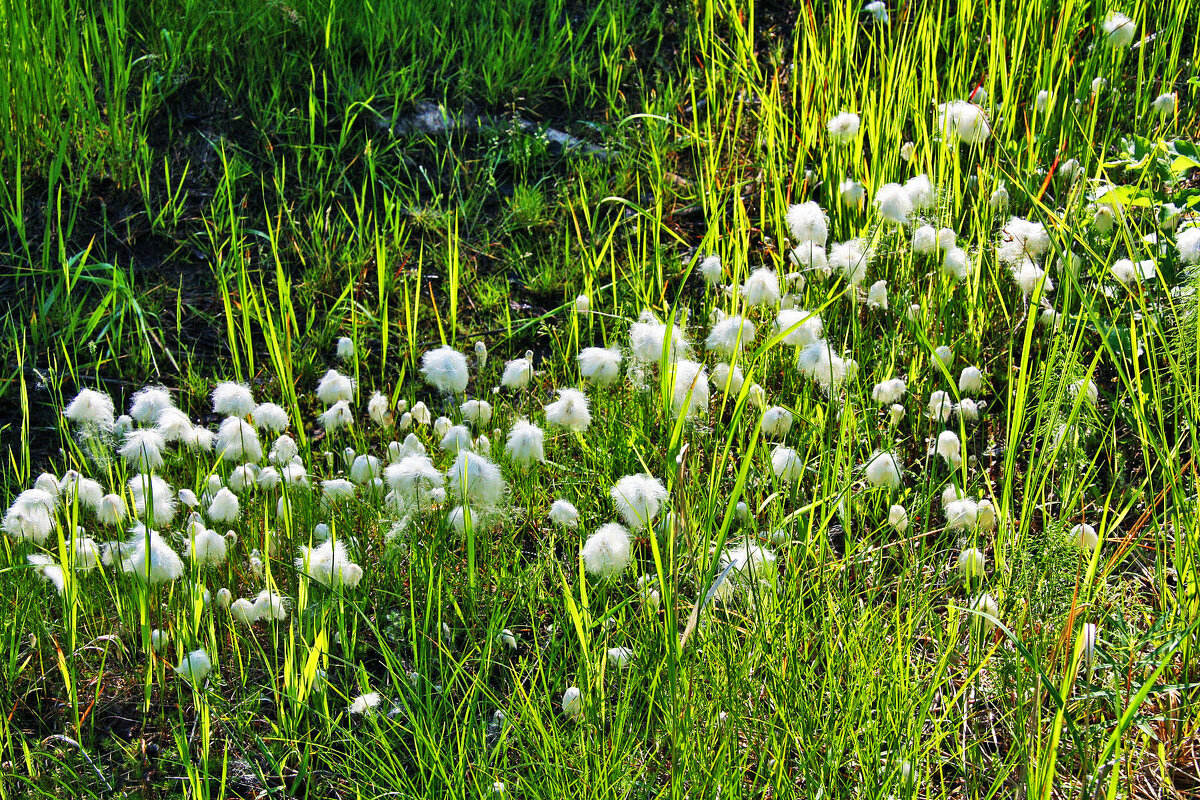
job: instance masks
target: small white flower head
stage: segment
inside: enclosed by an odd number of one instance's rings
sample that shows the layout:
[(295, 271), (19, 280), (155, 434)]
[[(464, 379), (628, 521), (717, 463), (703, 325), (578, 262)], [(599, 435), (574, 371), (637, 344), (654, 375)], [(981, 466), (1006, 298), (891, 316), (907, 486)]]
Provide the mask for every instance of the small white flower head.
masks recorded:
[(143, 471), (154, 471), (162, 468), (164, 464), (163, 451), (166, 447), (166, 443), (161, 433), (153, 428), (133, 429), (127, 433), (123, 444), (118, 452), (126, 461), (131, 468)]
[(461, 449), (473, 449), (474, 445), (472, 435), (470, 429), (464, 425), (449, 426), (440, 441), (440, 446), (443, 451), (451, 453), (456, 453)]
[(915, 156), (915, 144), (911, 141), (905, 141), (900, 149), (900, 158), (906, 163), (911, 163)]
[(830, 251), (829, 264), (831, 268), (840, 272), (851, 285), (858, 285), (865, 280), (867, 268), (873, 256), (873, 252), (867, 245), (866, 239), (856, 238), (844, 242), (835, 244)]
[(262, 460), (262, 449), (258, 434), (254, 426), (240, 416), (229, 416), (223, 420), (218, 430), (215, 447), (220, 458), (228, 462), (245, 462), (256, 463)]
[[(487, 345), (481, 340), (477, 340), (474, 345), (474, 350), (476, 357), (477, 369), (483, 369), (486, 365), (488, 354)], [(404, 409), (400, 409), (400, 413), (404, 413)]]
[(794, 484), (799, 478), (803, 468), (802, 463), (797, 452), (793, 449), (782, 446), (776, 446), (771, 453), (771, 463), (774, 476), (785, 484)]
[(472, 399), (461, 404), (460, 409), (464, 421), (476, 428), (483, 428), (490, 424), (493, 416), (493, 405), (486, 400)]
[(298, 455), (298, 447), (294, 439), (287, 435), (281, 435), (274, 442), (270, 451), (269, 457), (272, 462), (279, 465), (290, 463), (292, 459)]
[(635, 654), (631, 648), (625, 647), (614, 647), (608, 649), (606, 654), (608, 667), (623, 671), (627, 670), (630, 666)]
[(980, 107), (967, 101), (957, 100), (938, 106), (939, 127), (947, 138), (966, 145), (983, 144), (991, 136), (991, 129), (985, 113)]
[(1085, 523), (1081, 523), (1074, 526), (1070, 531), (1071, 538), (1076, 545), (1089, 553), (1094, 552), (1099, 543), (1099, 538), (1095, 528)]
[(1193, 265), (1200, 263), (1200, 225), (1192, 225), (1178, 232), (1176, 236), (1176, 247), (1178, 251), (1180, 260), (1186, 264)]
[(851, 112), (841, 112), (827, 121), (827, 129), (831, 140), (839, 144), (845, 144), (851, 142), (857, 135), (860, 129), (861, 121), (859, 115)]
[(544, 445), (544, 433), (541, 428), (527, 420), (522, 419), (515, 422), (510, 430), (506, 443), (506, 451), (512, 463), (520, 469), (527, 469), (535, 463), (541, 463), (545, 462)]
[(1084, 379), (1069, 385), (1069, 391), (1072, 397), (1077, 397), (1082, 391), (1084, 402), (1093, 407), (1097, 405), (1099, 397), (1099, 392), (1098, 387), (1095, 382), (1089, 379)]
[(819, 314), (802, 309), (783, 309), (777, 313), (775, 325), (775, 333), (784, 335), (782, 341), (785, 345), (792, 347), (804, 347), (819, 340), (823, 332), (823, 323)]
[(686, 418), (701, 417), (707, 413), (709, 402), (709, 386), (707, 374), (702, 364), (685, 360), (680, 360), (670, 365), (670, 377), (672, 385), (672, 413), (677, 417), (682, 416)]
[(908, 196), (914, 209), (928, 208), (936, 202), (936, 192), (928, 176), (923, 173), (906, 181), (903, 186), (905, 192)]
[(955, 406), (955, 413), (966, 423), (971, 424), (977, 422), (979, 418), (981, 405), (975, 401), (965, 397)]
[(793, 415), (789, 410), (780, 406), (774, 406), (764, 411), (762, 417), (762, 432), (764, 436), (773, 439), (779, 439), (785, 436), (789, 432), (793, 422)]
[(907, 384), (903, 379), (898, 377), (885, 380), (875, 385), (872, 390), (872, 400), (881, 405), (891, 405), (896, 404), (903, 398), (907, 391)]
[(805, 243), (811, 243), (821, 247), (825, 246), (828, 236), (828, 227), (829, 221), (826, 212), (815, 202), (809, 201), (803, 203), (790, 206), (785, 217), (793, 241), (798, 244)]
[[(831, 273), (828, 257), (824, 246), (809, 242), (800, 242), (788, 254), (789, 263), (805, 271), (813, 273), (822, 279), (828, 278)], [(792, 273), (799, 275), (798, 282), (802, 290), (804, 284), (802, 273)]]
[(869, 309), (884, 311), (888, 311), (888, 303), (887, 280), (879, 280), (872, 284), (868, 291), (867, 303)]
[(893, 427), (897, 426), (902, 421), (906, 415), (906, 410), (902, 404), (896, 403), (891, 405), (888, 412), (889, 420), (889, 424)]
[(291, 422), (285, 409), (274, 403), (268, 402), (257, 405), (250, 414), (256, 428), (263, 429), (278, 433), (286, 429)]
[(336, 358), (340, 361), (347, 361), (353, 358), (355, 351), (355, 346), (353, 340), (347, 337), (340, 337), (336, 344)]
[(1000, 611), (998, 604), (990, 594), (983, 593), (972, 601), (971, 609), (985, 616), (972, 615), (972, 625), (973, 629), (980, 631), (985, 635), (990, 634), (995, 627)]
[(160, 386), (142, 388), (133, 395), (130, 410), (130, 417), (141, 425), (156, 425), (159, 415), (163, 410), (174, 406), (168, 390)]
[(723, 277), (723, 268), (721, 259), (719, 255), (714, 253), (708, 255), (702, 259), (699, 265), (699, 271), (702, 277), (707, 284), (712, 285), (721, 281)]
[(120, 565), (123, 572), (133, 574), (140, 580), (150, 585), (158, 585), (179, 579), (183, 575), (184, 566), (180, 557), (158, 532), (147, 529), (144, 525), (138, 524), (132, 530), (131, 538), (123, 543), (116, 543), (111, 552), (121, 557)]
[(207, 516), (211, 521), (221, 523), (233, 523), (237, 521), (240, 511), (240, 503), (237, 496), (228, 488), (222, 487), (214, 496), (208, 507)]
[(51, 557), (43, 553), (32, 553), (27, 555), (26, 559), (32, 570), (39, 578), (53, 586), (60, 595), (64, 593), (66, 584), (65, 576), (62, 566)]
[(212, 662), (206, 651), (202, 649), (198, 649), (184, 656), (174, 671), (194, 686), (202, 684), (213, 668)]
[(600, 527), (585, 541), (581, 554), (586, 572), (590, 575), (603, 579), (615, 577), (628, 568), (631, 563), (631, 543), (629, 533), (623, 526), (617, 523), (609, 523)]
[(217, 385), (212, 394), (212, 404), (214, 413), (225, 416), (234, 416), (245, 417), (253, 413), (256, 405), (250, 388), (244, 384), (233, 382), (222, 382)]
[(753, 271), (747, 278), (742, 287), (742, 296), (749, 307), (766, 306), (779, 306), (782, 297), (777, 275), (774, 269), (767, 267), (762, 267)]
[(1002, 181), (995, 190), (991, 194), (989, 198), (989, 205), (992, 210), (997, 211), (1002, 211), (1007, 208), (1010, 201), (1010, 196), (1005, 184)]
[(557, 390), (559, 399), (545, 406), (546, 419), (549, 424), (564, 427), (570, 430), (581, 432), (586, 431), (591, 423), (591, 415), (587, 396), (581, 391), (571, 388)]
[(752, 383), (747, 392), (749, 404), (754, 408), (760, 410), (765, 410), (766, 406), (766, 398), (764, 389), (757, 383)]
[(587, 314), (590, 310), (590, 300), (586, 294), (581, 294), (576, 297), (574, 304), (575, 311), (580, 314)]
[(112, 399), (109, 395), (90, 389), (82, 389), (63, 411), (63, 416), (71, 422), (80, 427), (96, 429), (105, 432), (113, 431), (115, 424), (114, 411), (115, 407)]
[(460, 450), (456, 456), (455, 461), (447, 471), (449, 495), (461, 504), (480, 509), (494, 509), (502, 504), (506, 493), (507, 487), (497, 466), (485, 457), (468, 450)]
[(433, 492), (442, 488), (444, 484), (444, 476), (424, 453), (413, 453), (405, 456), (396, 463), (388, 465), (385, 470), (385, 479), (399, 501), (406, 506), (413, 506), (420, 509), (428, 508), (434, 503)]
[(1091, 84), (1091, 92), (1092, 96), (1096, 96), (1104, 89), (1107, 84), (1107, 80), (1102, 77), (1095, 77)]
[[(110, 493), (103, 496), (96, 510), (97, 519), (104, 525), (111, 527), (121, 526), (127, 515), (127, 510), (124, 498), (117, 494)], [(6, 524), (5, 529), (8, 529)]]
[(202, 566), (207, 565), (217, 566), (223, 563), (226, 559), (229, 545), (228, 540), (213, 530), (206, 528), (199, 524), (189, 537), (187, 555), (194, 564)]
[(965, 366), (960, 374), (958, 385), (960, 394), (967, 396), (977, 396), (983, 390), (983, 376), (981, 370), (974, 366)]
[(465, 391), (469, 378), (467, 359), (463, 354), (448, 345), (423, 353), (421, 372), (427, 383), (443, 394), (460, 394)]
[(938, 252), (937, 241), (937, 231), (932, 225), (921, 225), (913, 233), (911, 242), (912, 250), (916, 253), (923, 255), (930, 255)]
[(908, 527), (909, 521), (906, 509), (902, 505), (894, 504), (890, 506), (888, 524), (900, 534), (904, 534)]
[(967, 280), (973, 272), (973, 267), (969, 256), (965, 250), (956, 246), (945, 251), (943, 258), (942, 273), (959, 282)]
[(502, 386), (513, 391), (519, 391), (525, 389), (533, 379), (533, 351), (527, 351), (524, 357), (507, 362), (501, 378)]
[(392, 418), (387, 397), (379, 391), (374, 391), (368, 402), (368, 416), (372, 423), (379, 427), (389, 427), (392, 423)]
[(658, 515), (667, 498), (667, 491), (660, 481), (652, 475), (642, 473), (622, 477), (610, 490), (610, 494), (619, 515), (631, 529), (640, 530), (648, 528)]
[(710, 333), (706, 340), (706, 348), (726, 358), (731, 358), (748, 344), (753, 342), (757, 331), (756, 326), (748, 319), (737, 315), (724, 318), (711, 328)]
[(876, 452), (868, 462), (864, 470), (867, 481), (874, 487), (892, 489), (900, 488), (903, 484), (902, 472), (899, 461), (895, 454), (890, 452)]
[(326, 431), (332, 432), (352, 426), (354, 421), (353, 413), (347, 401), (343, 400), (335, 403), (318, 416), (318, 421)]
[(580, 514), (574, 505), (568, 501), (560, 498), (555, 500), (552, 504), (548, 515), (551, 523), (560, 528), (575, 528), (579, 525)]
[(295, 562), (297, 569), (322, 585), (333, 588), (343, 587), (349, 589), (355, 588), (361, 580), (363, 573), (362, 568), (350, 560), (345, 547), (340, 541), (331, 539), (316, 547), (312, 548), (300, 546), (300, 555)]
[(897, 183), (889, 183), (879, 187), (874, 196), (874, 203), (883, 219), (888, 222), (902, 225), (907, 224), (914, 209), (914, 205), (910, 196), (903, 186)]
[(281, 594), (274, 592), (269, 589), (263, 589), (256, 597), (253, 603), (255, 618), (261, 620), (283, 621), (287, 619), (287, 611), (285, 599)]
[(995, 507), (988, 498), (982, 498), (977, 505), (977, 524), (982, 533), (990, 533), (994, 531), (997, 523), (997, 517)]
[(954, 361), (955, 355), (953, 349), (947, 345), (941, 345), (934, 350), (933, 356), (936, 361), (939, 362), (947, 369), (951, 367)]
[(173, 488), (160, 476), (141, 473), (129, 479), (128, 486), (138, 518), (150, 525), (160, 527), (168, 525), (173, 521), (176, 513), (176, 498)]
[(1173, 92), (1161, 94), (1154, 99), (1151, 104), (1151, 109), (1152, 113), (1162, 116), (1168, 116), (1174, 113), (1177, 102), (1177, 94)]
[(449, 417), (443, 415), (438, 417), (433, 424), (433, 432), (436, 437), (444, 437), (453, 424)]
[(1050, 105), (1051, 97), (1051, 93), (1047, 90), (1043, 89), (1038, 92), (1035, 99), (1035, 109), (1040, 113), (1044, 113)]
[(232, 604), (232, 594), (229, 589), (223, 587), (216, 592), (216, 602), (218, 607), (224, 610), (228, 610)]
[(857, 362), (849, 358), (843, 358), (832, 352), (827, 341), (819, 340), (801, 349), (797, 357), (797, 369), (808, 378), (815, 381), (827, 393), (834, 388), (853, 378), (857, 373)]
[(581, 718), (583, 714), (583, 701), (581, 693), (577, 687), (571, 686), (566, 689), (561, 699), (561, 707), (564, 714), (567, 718), (575, 720)]
[(984, 578), (986, 574), (986, 556), (982, 551), (976, 548), (967, 548), (962, 551), (957, 561), (957, 565), (965, 580), (969, 583)]
[(1110, 11), (1104, 20), (1102, 24), (1107, 40), (1114, 48), (1123, 49), (1130, 47), (1136, 34), (1136, 24), (1129, 16), (1117, 11)]
[(870, 14), (875, 22), (882, 24), (888, 24), (890, 20), (886, 4), (881, 0), (873, 0), (864, 6), (864, 11)]
[(330, 406), (338, 402), (351, 402), (354, 397), (354, 382), (350, 377), (343, 375), (335, 370), (329, 370), (318, 383), (316, 393), (318, 400), (326, 406)]
[(981, 84), (972, 90), (968, 96), (968, 101), (980, 106), (986, 106), (989, 98), (989, 93)]
[(715, 391), (722, 392), (727, 392), (731, 395), (738, 395), (744, 383), (744, 376), (739, 367), (722, 362), (717, 364), (710, 374), (710, 384)]
[(595, 347), (589, 347), (584, 349), (577, 355), (577, 363), (583, 380), (595, 386), (607, 386), (617, 381), (620, 376), (621, 354), (618, 350)]
[(382, 696), (376, 692), (372, 692), (362, 694), (354, 698), (348, 707), (348, 713), (352, 715), (365, 715), (374, 711), (382, 702)]
[(1136, 262), (1129, 259), (1119, 259), (1112, 265), (1111, 270), (1113, 276), (1118, 282), (1127, 287), (1136, 286), (1153, 277), (1157, 274), (1157, 266), (1153, 259), (1148, 259)]
[(937, 454), (942, 457), (951, 469), (957, 469), (961, 462), (961, 442), (955, 431), (945, 430), (938, 435), (936, 450)]

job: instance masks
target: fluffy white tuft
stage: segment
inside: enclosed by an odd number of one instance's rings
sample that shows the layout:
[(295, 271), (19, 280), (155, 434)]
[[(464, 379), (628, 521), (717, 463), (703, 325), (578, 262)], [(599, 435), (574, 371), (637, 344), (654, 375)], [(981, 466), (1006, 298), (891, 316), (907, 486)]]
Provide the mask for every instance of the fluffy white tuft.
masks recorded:
[(469, 374), (466, 356), (447, 344), (436, 349), (428, 351), (422, 356), (421, 372), (426, 381), (438, 391), (444, 394), (462, 394), (467, 386)]
[(615, 523), (608, 523), (596, 530), (585, 542), (581, 554), (587, 573), (602, 579), (613, 578), (628, 568), (631, 562), (631, 543), (629, 533), (622, 525)]

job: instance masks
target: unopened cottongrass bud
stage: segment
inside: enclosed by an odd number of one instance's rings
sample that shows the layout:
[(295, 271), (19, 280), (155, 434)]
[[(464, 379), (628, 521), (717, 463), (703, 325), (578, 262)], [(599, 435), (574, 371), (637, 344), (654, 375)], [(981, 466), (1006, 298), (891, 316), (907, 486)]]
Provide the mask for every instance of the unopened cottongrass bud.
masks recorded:
[(847, 179), (842, 181), (839, 187), (840, 198), (845, 205), (856, 208), (862, 204), (866, 196), (866, 190), (864, 185), (859, 181), (852, 179)]
[(880, 280), (872, 284), (868, 292), (867, 303), (869, 308), (884, 311), (888, 311), (888, 303), (887, 280)]
[(996, 511), (994, 506), (988, 498), (982, 498), (977, 505), (977, 524), (981, 532), (986, 534), (994, 531), (996, 527), (997, 519)]
[(355, 350), (355, 346), (353, 340), (347, 337), (341, 337), (337, 340), (335, 357), (340, 361), (348, 361), (353, 357)]
[(574, 302), (575, 312), (583, 314), (590, 312), (590, 300), (586, 294), (579, 294)]
[(1099, 538), (1095, 528), (1085, 523), (1081, 523), (1074, 526), (1070, 531), (1070, 535), (1073, 542), (1081, 549), (1089, 553), (1094, 552), (1099, 543)]
[(572, 503), (564, 499), (555, 499), (551, 506), (548, 516), (552, 524), (561, 528), (574, 528), (578, 526), (580, 516), (578, 511)]
[(423, 401), (418, 401), (412, 408), (410, 412), (414, 423), (423, 426), (428, 426), (432, 424), (433, 418), (431, 412)]
[(961, 441), (955, 432), (947, 430), (941, 432), (938, 437), (936, 447), (937, 454), (942, 457), (950, 468), (957, 469), (961, 463)]
[[(486, 344), (481, 340), (475, 342), (474, 346), (474, 350), (476, 357), (477, 369), (483, 369), (486, 364), (488, 353)], [(399, 409), (402, 414), (404, 409)]]
[(851, 112), (841, 112), (827, 121), (827, 129), (831, 140), (839, 144), (851, 143), (859, 131), (861, 122), (859, 115)]
[(906, 509), (902, 505), (896, 504), (892, 504), (889, 510), (888, 524), (900, 534), (904, 534), (908, 527), (909, 521)]
[(443, 394), (460, 394), (465, 391), (468, 380), (468, 367), (466, 357), (454, 348), (448, 345), (426, 352), (422, 358), (421, 372), (427, 383)]
[(580, 553), (587, 573), (601, 579), (608, 579), (614, 577), (627, 569), (631, 562), (631, 545), (629, 533), (621, 524), (609, 523), (602, 526), (587, 539)]
[(1081, 661), (1084, 666), (1090, 669), (1094, 663), (1096, 647), (1097, 633), (1097, 626), (1093, 623), (1085, 623), (1082, 628), (1078, 637), (1078, 641), (1077, 646), (1080, 652)]
[(962, 551), (958, 559), (958, 568), (968, 583), (984, 578), (986, 574), (986, 556), (982, 551), (976, 548), (969, 548)]
[(736, 506), (735, 513), (737, 520), (743, 525), (749, 524), (751, 518), (748, 505), (743, 501), (739, 501)]
[(583, 700), (580, 690), (576, 687), (572, 686), (567, 688), (561, 699), (561, 707), (564, 715), (570, 719), (579, 719), (583, 713)]
[(907, 163), (911, 162), (915, 156), (915, 144), (911, 141), (906, 141), (901, 146), (899, 155), (902, 160)]
[(864, 471), (868, 483), (875, 487), (893, 489), (899, 488), (903, 484), (902, 473), (899, 461), (895, 454), (890, 452), (876, 452), (865, 466)]
[(774, 406), (763, 412), (762, 421), (762, 432), (764, 436), (771, 438), (782, 438), (788, 433), (792, 425), (793, 417), (791, 412), (780, 406)]

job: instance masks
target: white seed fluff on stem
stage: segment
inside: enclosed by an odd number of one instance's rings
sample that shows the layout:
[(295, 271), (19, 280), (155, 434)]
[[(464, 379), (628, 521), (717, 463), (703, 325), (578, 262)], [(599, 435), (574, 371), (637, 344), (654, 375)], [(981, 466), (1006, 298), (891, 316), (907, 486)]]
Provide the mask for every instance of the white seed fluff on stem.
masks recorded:
[(456, 453), (461, 449), (473, 449), (474, 445), (472, 435), (470, 429), (464, 425), (456, 425), (448, 427), (439, 444), (440, 448), (445, 452)]
[(721, 281), (723, 277), (723, 270), (721, 258), (718, 254), (709, 254), (701, 260), (698, 268), (701, 275), (705, 282), (709, 284), (715, 284)]
[(963, 398), (955, 407), (955, 412), (965, 423), (973, 423), (978, 421), (980, 413), (980, 404), (968, 398)]
[(56, 591), (61, 595), (65, 589), (65, 576), (62, 567), (51, 557), (42, 553), (32, 553), (26, 556), (27, 562), (38, 577), (55, 587)]
[(956, 100), (938, 106), (939, 127), (947, 138), (969, 145), (982, 144), (990, 137), (991, 129), (985, 113), (976, 105), (966, 101)]
[(701, 417), (707, 414), (709, 402), (709, 387), (707, 374), (702, 364), (685, 360), (681, 360), (669, 365), (670, 377), (672, 384), (672, 412), (677, 417), (682, 416), (686, 418)]
[(352, 426), (354, 421), (353, 413), (347, 401), (342, 400), (335, 403), (318, 416), (318, 421), (326, 431), (332, 432)]
[(774, 269), (767, 267), (762, 267), (753, 271), (747, 278), (742, 287), (742, 296), (749, 307), (764, 306), (779, 306), (781, 299), (781, 294), (778, 278)]
[(1154, 99), (1151, 104), (1151, 112), (1160, 116), (1169, 116), (1175, 111), (1177, 103), (1177, 93), (1173, 92), (1161, 94)]
[(608, 666), (619, 670), (625, 670), (629, 668), (634, 657), (634, 652), (631, 648), (625, 647), (615, 647), (607, 649), (606, 658)]
[(906, 509), (902, 505), (894, 504), (890, 507), (889, 514), (888, 524), (900, 534), (905, 533), (909, 525), (909, 521)]
[(934, 349), (933, 358), (938, 362), (948, 369), (953, 364), (955, 356), (953, 349), (947, 345), (942, 345)]
[(710, 374), (710, 384), (715, 391), (727, 392), (732, 395), (739, 394), (744, 383), (744, 375), (739, 367), (722, 362), (717, 364)]
[(978, 514), (978, 505), (972, 498), (964, 498), (953, 500), (943, 505), (943, 512), (946, 519), (947, 527), (950, 531), (960, 531), (974, 528), (977, 522)]
[(574, 505), (568, 501), (560, 498), (555, 500), (552, 504), (548, 516), (551, 522), (558, 527), (563, 528), (574, 528), (578, 526), (580, 515), (578, 511)]
[(726, 358), (731, 358), (754, 340), (757, 330), (753, 322), (741, 316), (733, 315), (719, 321), (712, 327), (706, 341), (706, 348)]
[(120, 564), (123, 572), (133, 574), (140, 580), (150, 585), (157, 585), (176, 580), (183, 575), (184, 566), (180, 557), (157, 531), (150, 530), (139, 524), (133, 527), (131, 539), (118, 545), (118, 551), (122, 557)]
[(994, 598), (989, 593), (984, 593), (973, 600), (971, 604), (972, 609), (986, 616), (972, 615), (972, 627), (981, 631), (985, 635), (990, 634), (994, 628), (1000, 612), (999, 607)]
[(204, 649), (197, 649), (185, 655), (175, 669), (176, 673), (194, 686), (202, 684), (213, 668), (212, 660)]
[(1094, 552), (1099, 543), (1099, 538), (1095, 528), (1085, 523), (1081, 523), (1074, 526), (1070, 531), (1070, 536), (1073, 542), (1080, 548), (1089, 552)]
[(941, 432), (938, 436), (936, 447), (937, 454), (943, 458), (949, 467), (956, 470), (961, 463), (961, 442), (957, 434), (952, 431), (947, 430)]
[(891, 378), (876, 384), (872, 390), (872, 400), (881, 405), (892, 405), (897, 403), (905, 396), (907, 389), (906, 382), (900, 378)]
[(524, 357), (506, 362), (500, 383), (504, 388), (514, 391), (524, 390), (532, 381), (533, 373), (533, 351), (527, 351)]
[(600, 527), (585, 541), (581, 554), (586, 572), (591, 575), (603, 579), (615, 577), (629, 567), (631, 560), (631, 543), (629, 533), (621, 524), (609, 523)]
[(172, 522), (176, 513), (176, 496), (172, 486), (159, 476), (142, 473), (131, 477), (127, 484), (139, 519), (153, 526), (166, 526)]
[(970, 581), (981, 579), (986, 576), (986, 556), (982, 551), (976, 548), (969, 548), (962, 551), (957, 561), (957, 565), (964, 578)]
[(1136, 23), (1128, 16), (1120, 12), (1110, 11), (1104, 20), (1102, 26), (1109, 44), (1116, 48), (1129, 48), (1136, 34)]
[(866, 194), (865, 186), (859, 181), (852, 179), (844, 179), (839, 186), (839, 194), (842, 201), (846, 206), (857, 207), (865, 200)]
[(223, 420), (218, 430), (215, 446), (218, 457), (228, 462), (245, 462), (256, 463), (262, 460), (262, 448), (256, 429), (242, 417), (230, 416)]
[(269, 457), (271, 461), (277, 464), (285, 464), (290, 462), (299, 452), (298, 447), (294, 439), (287, 435), (281, 435), (274, 442), (271, 449)]
[(506, 451), (510, 460), (514, 465), (523, 470), (529, 468), (535, 463), (541, 463), (545, 461), (544, 447), (544, 433), (541, 428), (527, 420), (521, 419), (514, 423), (508, 435), (506, 443)]
[(154, 429), (162, 438), (166, 442), (181, 442), (192, 438), (193, 424), (186, 414), (177, 408), (172, 407), (161, 411)]
[(361, 580), (364, 572), (359, 565), (352, 562), (343, 543), (331, 539), (316, 547), (312, 548), (300, 546), (301, 555), (295, 561), (297, 569), (323, 585), (334, 588), (343, 587), (349, 589), (355, 588)]
[(207, 516), (212, 522), (227, 523), (232, 523), (237, 521), (240, 511), (240, 503), (236, 495), (228, 488), (222, 487), (214, 496), (208, 507)]
[(63, 411), (63, 416), (76, 425), (95, 428), (107, 432), (113, 430), (115, 423), (114, 412), (115, 408), (113, 400), (109, 395), (90, 389), (82, 389)]
[(480, 428), (487, 426), (491, 422), (493, 415), (493, 405), (486, 400), (472, 399), (461, 404), (460, 411), (464, 420), (473, 427)]
[(797, 244), (806, 243), (812, 243), (823, 248), (827, 242), (829, 220), (827, 214), (816, 202), (809, 201), (803, 203), (790, 206), (786, 214), (786, 221), (792, 238)]
[(887, 222), (902, 225), (907, 224), (914, 209), (913, 203), (909, 195), (901, 185), (896, 183), (888, 183), (876, 190), (873, 201), (881, 216)]
[(619, 350), (596, 347), (589, 347), (584, 349), (577, 355), (577, 363), (583, 380), (595, 386), (609, 386), (618, 380), (620, 376), (621, 354)]
[(378, 427), (389, 427), (392, 423), (392, 418), (387, 397), (379, 391), (374, 391), (368, 402), (367, 410), (369, 419)]
[(560, 705), (563, 711), (564, 715), (570, 719), (579, 719), (583, 713), (583, 703), (580, 690), (576, 687), (572, 686), (567, 688), (562, 697)]
[(127, 515), (126, 503), (122, 496), (114, 493), (103, 495), (96, 509), (97, 519), (101, 524), (112, 527), (120, 526), (123, 522)]
[(546, 405), (544, 409), (548, 423), (579, 432), (587, 431), (591, 423), (591, 415), (587, 396), (581, 391), (572, 388), (558, 389), (558, 399)]
[(809, 242), (801, 242), (788, 253), (789, 263), (801, 269), (815, 274), (822, 279), (828, 278), (831, 273), (828, 256), (824, 246)]
[(161, 411), (174, 405), (168, 390), (164, 387), (154, 386), (141, 389), (133, 395), (130, 411), (131, 418), (142, 425), (152, 425), (156, 424)]
[(888, 311), (888, 303), (887, 280), (880, 280), (872, 284), (868, 291), (867, 303), (869, 309)]
[(864, 470), (868, 483), (875, 487), (894, 489), (899, 488), (903, 485), (902, 471), (898, 460), (895, 454), (890, 452), (877, 452), (867, 463)]
[(353, 340), (347, 337), (340, 337), (337, 341), (336, 346), (335, 357), (340, 361), (348, 361), (353, 357), (355, 350), (355, 346)]
[(466, 356), (449, 345), (444, 346), (423, 353), (421, 372), (427, 383), (443, 394), (460, 394), (465, 391), (468, 381), (468, 366)]
[(906, 415), (906, 410), (903, 405), (896, 403), (891, 406), (888, 413), (890, 425), (894, 427), (900, 423)]
[(981, 370), (974, 366), (965, 366), (960, 374), (958, 385), (960, 394), (971, 396), (976, 396), (982, 391), (983, 385), (983, 376)]
[(826, 128), (832, 141), (839, 144), (845, 144), (851, 142), (857, 135), (860, 129), (861, 121), (859, 115), (852, 112), (841, 112), (828, 120)]
[(623, 476), (610, 490), (610, 494), (619, 515), (630, 528), (637, 530), (647, 529), (657, 516), (667, 498), (666, 489), (658, 479), (651, 475), (644, 473)]
[(202, 527), (189, 537), (188, 548), (186, 554), (194, 564), (202, 566), (207, 565), (216, 566), (221, 564), (226, 560), (228, 549), (228, 542), (225, 537), (210, 529)]
[(250, 388), (244, 384), (233, 382), (222, 382), (215, 387), (212, 394), (212, 405), (214, 413), (225, 416), (249, 416), (254, 410), (256, 405)]
[(937, 231), (932, 225), (922, 225), (915, 229), (912, 236), (911, 244), (913, 252), (923, 255), (930, 255), (938, 252), (937, 241)]
[(903, 188), (909, 199), (914, 209), (926, 208), (933, 205), (936, 201), (936, 193), (930, 180), (926, 174), (920, 174), (904, 182)]
[(1200, 226), (1193, 225), (1178, 232), (1176, 236), (1176, 247), (1178, 251), (1180, 260), (1189, 265), (1195, 265), (1200, 263)]
[(761, 428), (764, 436), (772, 438), (782, 438), (790, 431), (793, 421), (793, 415), (789, 410), (780, 406), (774, 406), (763, 411)]
[(857, 238), (833, 245), (829, 258), (830, 267), (840, 272), (851, 285), (858, 285), (865, 279), (867, 269), (873, 257), (873, 251), (868, 247), (865, 239)]
[(792, 347), (804, 347), (819, 340), (823, 332), (823, 323), (819, 314), (802, 309), (784, 309), (777, 313), (775, 324), (775, 333), (783, 335), (782, 342), (786, 345)]
[(290, 419), (287, 411), (277, 404), (270, 402), (266, 402), (258, 405), (254, 408), (251, 417), (255, 426), (260, 429), (268, 430), (274, 433), (279, 433), (287, 429), (290, 423)]
[(451, 466), (446, 472), (449, 494), (461, 504), (484, 510), (496, 508), (503, 503), (507, 488), (499, 469), (495, 464), (483, 456), (467, 450), (460, 450)]
[(367, 454), (357, 455), (352, 463), (349, 472), (351, 481), (359, 485), (365, 485), (381, 477), (383, 473), (379, 459), (375, 456)]
[(316, 391), (317, 399), (327, 407), (341, 401), (351, 402), (354, 397), (354, 382), (351, 378), (340, 373), (335, 370), (329, 370), (319, 381)]
[(803, 466), (797, 452), (793, 449), (777, 445), (771, 452), (771, 463), (774, 476), (781, 481), (789, 485), (794, 483), (799, 479)]
[(280, 594), (269, 589), (263, 589), (256, 597), (253, 603), (255, 619), (282, 621), (287, 619), (287, 608), (285, 598)]
[(404, 505), (425, 509), (433, 505), (433, 492), (442, 488), (444, 484), (444, 476), (434, 465), (430, 458), (423, 454), (414, 453), (405, 456), (397, 462), (387, 466), (384, 473), (386, 481), (399, 501)]
[(964, 249), (956, 246), (945, 251), (942, 263), (942, 273), (959, 282), (964, 281), (971, 276), (973, 269), (970, 257)]
[(143, 471), (151, 471), (161, 469), (164, 464), (162, 452), (166, 447), (166, 443), (163, 437), (155, 428), (143, 428), (129, 431), (126, 435), (125, 440), (118, 452), (126, 461), (131, 468)]

